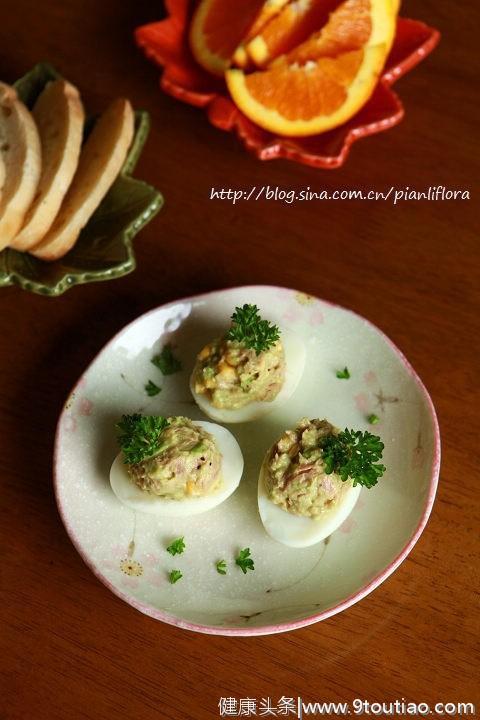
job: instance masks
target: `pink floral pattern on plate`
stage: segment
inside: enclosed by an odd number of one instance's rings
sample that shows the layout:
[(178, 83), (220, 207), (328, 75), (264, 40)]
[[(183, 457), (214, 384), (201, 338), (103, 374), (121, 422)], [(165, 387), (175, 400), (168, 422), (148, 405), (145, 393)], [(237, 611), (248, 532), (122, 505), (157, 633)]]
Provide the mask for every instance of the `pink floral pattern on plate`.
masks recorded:
[(119, 545), (115, 545), (112, 549), (110, 558), (103, 561), (103, 567), (111, 571), (116, 571), (121, 576), (119, 581), (121, 585), (133, 589), (137, 589), (143, 581), (154, 587), (160, 587), (166, 582), (165, 576), (160, 567), (160, 559), (156, 556), (150, 553), (144, 553), (135, 557), (135, 543), (132, 539), (127, 549)]
[(70, 433), (76, 432), (78, 425), (78, 418), (91, 416), (94, 406), (91, 400), (84, 396), (78, 397), (78, 389), (84, 389), (86, 382), (84, 378), (82, 378), (75, 391), (72, 392), (65, 404), (64, 426), (66, 431)]

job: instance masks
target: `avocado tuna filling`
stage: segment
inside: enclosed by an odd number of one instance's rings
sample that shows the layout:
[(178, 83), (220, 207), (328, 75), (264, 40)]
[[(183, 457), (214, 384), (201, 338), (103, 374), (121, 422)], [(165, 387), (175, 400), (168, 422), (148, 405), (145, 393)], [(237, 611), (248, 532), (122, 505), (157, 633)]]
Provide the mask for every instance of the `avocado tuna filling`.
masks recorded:
[(272, 402), (282, 387), (285, 377), (285, 357), (281, 341), (276, 342), (271, 348), (257, 355), (255, 350), (247, 348), (241, 343), (218, 338), (203, 348), (198, 356), (194, 374), (194, 387), (198, 394), (206, 395), (213, 406), (220, 409), (239, 409), (253, 402)]
[(162, 432), (160, 445), (155, 455), (139, 463), (128, 466), (128, 471), (132, 480), (139, 488), (157, 496), (167, 499), (181, 500), (185, 498), (205, 496), (217, 489), (221, 482), (221, 465), (222, 457), (214, 439), (210, 434), (185, 417), (171, 417), (167, 428)]
[(264, 482), (270, 498), (273, 502), (292, 514), (313, 518), (327, 511), (336, 505), (351, 485), (351, 481), (343, 482), (337, 473), (326, 474), (322, 451), (322, 442), (327, 436), (339, 433), (338, 429), (325, 420), (309, 420), (305, 418), (300, 421), (295, 429), (285, 431), (281, 437), (271, 450), (264, 464)]

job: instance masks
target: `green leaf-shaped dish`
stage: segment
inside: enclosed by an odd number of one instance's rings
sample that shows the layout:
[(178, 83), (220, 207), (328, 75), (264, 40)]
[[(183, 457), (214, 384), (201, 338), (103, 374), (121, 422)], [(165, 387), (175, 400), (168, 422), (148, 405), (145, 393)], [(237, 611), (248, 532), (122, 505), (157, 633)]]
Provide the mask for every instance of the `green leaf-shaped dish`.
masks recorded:
[[(160, 209), (163, 203), (162, 195), (153, 187), (131, 176), (148, 134), (149, 128), (149, 115), (143, 111), (135, 111), (135, 135), (126, 160), (121, 172), (104, 199), (81, 233), (77, 242), (70, 252), (56, 262), (48, 263), (26, 254), (8, 248), (0, 253), (0, 287), (16, 284), (29, 291), (56, 297), (75, 285), (120, 277), (134, 270), (136, 265), (132, 244), (133, 237)], [(37, 65), (26, 75), (15, 83), (18, 94), (30, 109), (47, 83), (61, 76), (50, 65), (41, 63)], [(86, 133), (93, 123), (91, 118), (86, 124)]]

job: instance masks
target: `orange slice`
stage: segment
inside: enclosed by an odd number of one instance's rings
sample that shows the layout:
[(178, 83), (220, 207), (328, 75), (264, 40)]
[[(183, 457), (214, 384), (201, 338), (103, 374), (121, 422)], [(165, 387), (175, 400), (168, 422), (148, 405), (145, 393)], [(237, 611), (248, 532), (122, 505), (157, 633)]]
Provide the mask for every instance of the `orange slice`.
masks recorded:
[(242, 38), (242, 42), (235, 51), (232, 58), (233, 63), (239, 67), (245, 68), (250, 60), (245, 46), (247, 42), (260, 33), (269, 21), (282, 10), (282, 9), (290, 0), (266, 0), (253, 24), (250, 28), (246, 36)]
[(389, 5), (383, 0), (344, 0), (334, 12), (332, 12), (326, 25), (320, 30), (312, 34), (309, 39), (298, 46), (285, 56), (278, 58), (275, 63), (283, 62), (304, 64), (310, 61), (315, 61), (322, 57), (333, 57), (346, 52), (360, 49), (368, 45), (385, 45), (389, 52), (393, 41), (395, 30), (395, 16)]
[(250, 29), (248, 34), (245, 40), (249, 40), (256, 36), (266, 25), (271, 19), (279, 13), (290, 0), (266, 0), (257, 18)]
[(371, 96), (383, 67), (386, 55), (386, 46), (380, 45), (345, 53), (333, 58), (324, 57), (314, 61), (309, 61), (305, 65), (280, 63), (267, 70), (246, 74), (241, 69), (229, 69), (226, 74), (226, 81), (232, 97), (237, 106), (248, 118), (261, 127), (273, 133), (284, 136), (309, 136), (321, 133), (343, 124), (359, 111)]
[(327, 22), (329, 13), (338, 4), (338, 0), (293, 0), (265, 26), (261, 32), (248, 42), (246, 47), (249, 56), (258, 67), (262, 67), (266, 65), (272, 60), (280, 55), (288, 52), (305, 40), (316, 30)]
[(265, 0), (211, 0), (201, 0), (193, 17), (190, 28), (190, 46), (193, 54), (198, 63), (208, 71), (216, 75), (223, 76), (224, 72), (230, 64), (232, 56), (245, 37), (264, 6)]

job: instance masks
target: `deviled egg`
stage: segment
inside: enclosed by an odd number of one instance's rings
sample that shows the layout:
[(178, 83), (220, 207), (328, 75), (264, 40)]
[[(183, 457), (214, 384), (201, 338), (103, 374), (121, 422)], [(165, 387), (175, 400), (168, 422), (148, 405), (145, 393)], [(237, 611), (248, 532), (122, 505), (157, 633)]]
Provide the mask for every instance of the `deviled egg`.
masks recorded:
[(231, 433), (221, 426), (208, 422), (191, 420), (185, 417), (174, 417), (144, 416), (136, 414), (124, 416), (117, 426), (120, 432), (118, 440), (122, 449), (113, 462), (110, 473), (110, 482), (113, 491), (120, 501), (136, 511), (164, 516), (190, 516), (210, 510), (228, 498), (238, 486), (243, 472), (243, 455), (237, 442)]
[(327, 537), (339, 527), (353, 510), (361, 490), (361, 486), (372, 487), (385, 470), (384, 466), (377, 462), (382, 456), (383, 444), (378, 437), (366, 432), (347, 430), (341, 432), (326, 420), (303, 418), (294, 429), (285, 431), (280, 438), (267, 453), (261, 469), (258, 484), (258, 504), (260, 516), (266, 531), (273, 539), (292, 547), (306, 547), (319, 542)]
[(213, 340), (199, 352), (190, 382), (191, 393), (199, 406), (211, 419), (226, 423), (239, 423), (253, 420), (273, 410), (288, 400), (295, 390), (303, 374), (306, 353), (304, 343), (295, 334), (280, 330), (277, 326), (261, 318), (256, 305), (245, 305), (235, 309), (230, 327), (224, 336)]

